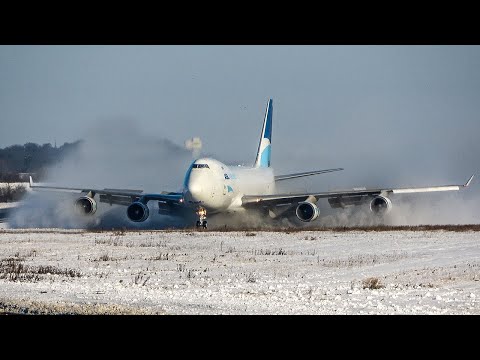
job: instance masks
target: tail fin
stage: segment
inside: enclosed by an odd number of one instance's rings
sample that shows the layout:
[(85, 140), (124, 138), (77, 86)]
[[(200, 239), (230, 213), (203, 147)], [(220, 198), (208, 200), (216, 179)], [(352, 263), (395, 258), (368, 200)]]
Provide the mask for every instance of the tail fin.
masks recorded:
[(265, 168), (270, 167), (271, 147), (272, 125), (272, 120), (273, 110), (272, 99), (269, 99), (266, 109), (264, 121), (262, 131), (258, 148), (254, 168)]

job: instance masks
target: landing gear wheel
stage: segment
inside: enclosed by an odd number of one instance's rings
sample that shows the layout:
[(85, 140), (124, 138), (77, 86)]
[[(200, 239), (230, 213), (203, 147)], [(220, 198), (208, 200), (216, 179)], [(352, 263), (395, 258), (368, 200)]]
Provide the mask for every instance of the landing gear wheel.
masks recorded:
[(207, 223), (206, 218), (207, 212), (205, 208), (201, 207), (199, 207), (198, 209), (197, 207), (196, 213), (198, 217), (198, 219), (196, 222), (196, 227), (198, 228), (202, 227), (204, 229), (208, 228), (207, 227)]

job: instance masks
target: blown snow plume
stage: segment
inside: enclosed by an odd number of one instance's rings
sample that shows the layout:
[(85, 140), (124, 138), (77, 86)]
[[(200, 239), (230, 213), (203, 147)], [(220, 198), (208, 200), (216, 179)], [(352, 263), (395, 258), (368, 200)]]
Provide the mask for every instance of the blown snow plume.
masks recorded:
[(478, 189), (471, 188), (450, 192), (408, 194), (400, 196), (391, 195), (392, 210), (383, 216), (377, 216), (370, 211), (369, 202), (359, 206), (348, 207), (344, 209), (330, 209), (324, 202), (318, 222), (306, 224), (307, 227), (325, 226), (330, 227), (339, 227), (360, 226), (364, 227), (381, 225), (396, 226), (439, 225), (463, 225), (480, 223), (480, 198)]
[[(251, 209), (247, 210), (243, 208), (239, 208), (234, 211), (212, 215), (209, 219), (209, 227), (213, 229), (247, 229), (251, 228), (260, 229), (273, 229), (279, 225), (278, 221), (274, 221), (264, 212)], [(254, 169), (246, 167), (230, 165), (232, 169), (241, 183), (243, 193), (254, 195), (255, 194), (265, 194), (265, 189), (267, 185), (272, 183), (273, 179), (273, 170), (270, 168), (264, 168)], [(267, 194), (273, 194), (275, 190), (274, 186), (267, 189)]]
[[(77, 151), (47, 171), (47, 177), (45, 181), (56, 186), (88, 188), (110, 188), (141, 189), (147, 192), (177, 191), (182, 183), (185, 170), (191, 161), (191, 152), (165, 138), (148, 136), (141, 133), (132, 120), (122, 119), (107, 122), (87, 132)], [(89, 217), (80, 216), (74, 212), (74, 201), (79, 197), (79, 193), (61, 193), (50, 191), (32, 191), (27, 195), (22, 203), (12, 214), (9, 221), (9, 227), (50, 227), (73, 228), (98, 227), (107, 228), (160, 228), (180, 225), (180, 220), (167, 216), (154, 216), (143, 223), (133, 223), (127, 219), (125, 207), (98, 203), (96, 215)]]
[[(49, 170), (46, 182), (60, 186), (77, 187), (141, 189), (147, 192), (178, 191), (186, 170), (192, 159), (192, 152), (164, 138), (148, 136), (141, 133), (132, 121), (123, 120), (109, 123), (89, 130), (78, 150)], [(383, 219), (375, 216), (369, 210), (368, 205), (343, 209), (331, 209), (325, 199), (320, 199), (317, 204), (321, 210), (319, 218), (311, 223), (290, 222), (286, 220), (271, 221), (265, 213), (260, 214), (239, 209), (238, 212), (209, 217), (209, 227), (230, 227), (303, 227), (342, 226), (409, 225), (480, 224), (480, 187), (477, 176), (467, 189), (451, 192), (403, 195), (392, 195), (392, 209)], [(472, 173), (477, 172), (468, 161), (458, 164), (456, 169), (444, 169), (446, 162), (430, 163), (428, 176), (425, 171), (408, 163), (397, 162), (393, 164), (376, 162), (355, 164), (341, 161), (341, 165), (345, 167), (344, 172), (286, 181), (270, 191), (285, 192), (310, 192), (349, 189), (360, 186), (371, 187), (409, 187), (458, 183)], [(126, 207), (99, 203), (95, 216), (81, 217), (74, 212), (74, 201), (79, 197), (78, 193), (31, 192), (9, 218), (9, 227), (120, 228), (149, 228), (188, 227), (193, 221), (157, 214), (156, 202), (149, 202), (151, 216), (144, 223), (133, 223), (126, 217)], [(278, 173), (304, 171), (320, 161), (307, 157), (301, 161), (280, 156), (274, 165)], [(263, 173), (254, 173), (245, 168), (240, 167), (234, 171), (243, 179), (249, 194), (254, 194), (259, 183), (267, 182), (273, 175), (270, 168)], [(461, 174), (453, 178), (451, 174)]]

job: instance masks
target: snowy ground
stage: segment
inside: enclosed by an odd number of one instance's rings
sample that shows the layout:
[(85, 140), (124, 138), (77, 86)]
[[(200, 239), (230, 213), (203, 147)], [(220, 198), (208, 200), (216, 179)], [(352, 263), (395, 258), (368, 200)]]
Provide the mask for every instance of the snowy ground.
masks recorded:
[(139, 231), (96, 232), (50, 229), (35, 230), (21, 229), (2, 229), (0, 233), (0, 309), (10, 313), (193, 314), (480, 314), (480, 231), (363, 231), (239, 232)]
[(0, 209), (4, 209), (13, 208), (19, 206), (20, 202), (0, 202)]

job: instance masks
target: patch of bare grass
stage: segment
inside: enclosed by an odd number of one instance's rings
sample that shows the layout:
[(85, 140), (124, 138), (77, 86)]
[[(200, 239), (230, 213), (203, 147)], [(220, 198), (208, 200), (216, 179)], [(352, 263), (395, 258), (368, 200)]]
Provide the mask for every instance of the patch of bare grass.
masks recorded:
[(160, 251), (160, 253), (150, 258), (146, 258), (145, 260), (151, 260), (155, 261), (168, 260), (172, 259), (174, 256), (174, 254), (168, 253), (161, 253)]
[(275, 227), (267, 226), (263, 227), (241, 228), (213, 228), (209, 229), (209, 232), (250, 232), (253, 230), (267, 232), (282, 232), (288, 234), (303, 232), (339, 232), (360, 231), (373, 232), (396, 231), (451, 231), (455, 232), (480, 231), (480, 224), (471, 224), (459, 225), (448, 224), (444, 225), (408, 225), (400, 226), (382, 225), (360, 226), (332, 226), (282, 227)]
[(105, 254), (101, 255), (99, 258), (92, 260), (95, 261), (110, 261), (115, 260), (112, 257), (107, 254)]
[(117, 304), (80, 304), (60, 302), (50, 303), (37, 301), (17, 300), (12, 300), (0, 299), (0, 314), (47, 315), (151, 315), (158, 315), (165, 314), (164, 310), (149, 309), (144, 307), (130, 307)]
[(124, 241), (122, 240), (117, 237), (113, 238), (99, 239), (95, 239), (95, 245), (99, 245), (118, 246), (124, 246)]
[(252, 252), (253, 255), (287, 255), (287, 251), (281, 248), (279, 249), (253, 249)]
[(165, 241), (145, 241), (147, 242), (142, 242), (137, 245), (137, 246), (142, 247), (167, 247), (167, 242)]
[(383, 288), (385, 287), (377, 277), (370, 277), (363, 280), (362, 281), (362, 285), (363, 289), (378, 289)]
[(35, 282), (41, 280), (42, 276), (40, 275), (57, 275), (69, 277), (81, 277), (81, 273), (79, 271), (72, 269), (63, 269), (53, 266), (47, 265), (33, 266), (24, 264), (24, 260), (20, 258), (8, 258), (0, 260), (0, 279), (5, 279), (9, 281), (31, 281)]
[(249, 272), (251, 273), (247, 274), (246, 278), (246, 282), (251, 283), (256, 283), (257, 279), (257, 275), (253, 272)]
[(340, 258), (328, 259), (317, 257), (317, 263), (322, 266), (329, 267), (347, 267), (362, 266), (371, 265), (388, 262), (397, 261), (409, 257), (409, 254), (406, 252), (392, 252), (394, 253), (371, 254), (362, 254), (351, 256), (346, 257), (348, 258)]
[(139, 273), (135, 275), (134, 280), (134, 284), (136, 285), (145, 286), (145, 285), (150, 278), (150, 276), (148, 276), (142, 272), (139, 272)]

